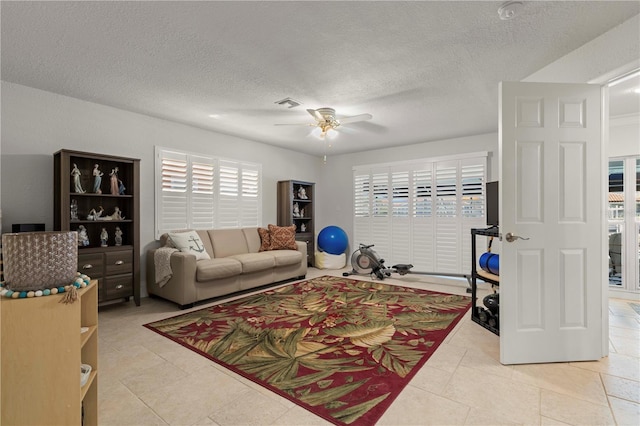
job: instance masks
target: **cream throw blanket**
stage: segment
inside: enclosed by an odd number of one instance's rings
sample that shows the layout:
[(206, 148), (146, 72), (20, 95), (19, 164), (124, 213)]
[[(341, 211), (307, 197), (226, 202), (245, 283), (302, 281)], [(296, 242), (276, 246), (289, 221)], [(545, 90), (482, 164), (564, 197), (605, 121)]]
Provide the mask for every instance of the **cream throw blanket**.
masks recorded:
[(156, 250), (154, 254), (155, 274), (155, 279), (157, 284), (162, 287), (169, 281), (172, 276), (172, 271), (170, 263), (170, 259), (173, 252), (179, 251), (175, 248), (171, 247), (161, 247)]

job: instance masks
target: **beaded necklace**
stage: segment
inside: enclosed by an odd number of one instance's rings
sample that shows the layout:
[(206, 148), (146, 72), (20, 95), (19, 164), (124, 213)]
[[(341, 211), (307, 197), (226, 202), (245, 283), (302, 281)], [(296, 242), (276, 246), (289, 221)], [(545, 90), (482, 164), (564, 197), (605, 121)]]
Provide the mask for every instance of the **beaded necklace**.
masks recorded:
[(75, 292), (77, 289), (85, 287), (90, 283), (90, 279), (87, 275), (77, 272), (75, 280), (70, 284), (65, 286), (53, 287), (48, 289), (33, 291), (15, 291), (5, 288), (5, 283), (0, 281), (0, 296), (16, 299), (21, 298), (28, 298), (54, 295), (60, 293), (71, 292)]

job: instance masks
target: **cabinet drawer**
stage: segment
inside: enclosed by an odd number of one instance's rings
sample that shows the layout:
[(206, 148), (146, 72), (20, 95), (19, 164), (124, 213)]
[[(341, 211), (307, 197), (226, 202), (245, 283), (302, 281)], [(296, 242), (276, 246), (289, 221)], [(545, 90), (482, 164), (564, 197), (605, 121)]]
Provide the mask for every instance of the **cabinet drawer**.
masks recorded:
[(78, 271), (87, 275), (91, 278), (99, 278), (103, 276), (104, 257), (102, 253), (98, 253), (94, 254), (78, 254)]
[(106, 253), (106, 276), (132, 272), (132, 268), (133, 254), (131, 250), (122, 251)]
[(103, 292), (106, 293), (104, 300), (110, 300), (120, 298), (126, 298), (133, 295), (133, 278), (132, 274), (109, 277), (104, 279)]

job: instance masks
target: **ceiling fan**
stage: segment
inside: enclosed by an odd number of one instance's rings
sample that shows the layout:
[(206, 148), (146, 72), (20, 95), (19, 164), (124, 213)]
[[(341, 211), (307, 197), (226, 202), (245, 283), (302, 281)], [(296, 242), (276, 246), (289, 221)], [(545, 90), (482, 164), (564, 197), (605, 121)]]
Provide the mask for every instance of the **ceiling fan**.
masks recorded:
[(330, 130), (335, 130), (345, 124), (368, 120), (372, 119), (372, 115), (367, 113), (358, 115), (339, 118), (336, 118), (335, 109), (327, 107), (315, 109), (309, 109), (305, 110), (317, 121), (315, 123), (301, 124), (275, 124), (278, 125), (302, 125), (316, 127), (320, 129), (320, 133), (319, 137), (323, 139)]

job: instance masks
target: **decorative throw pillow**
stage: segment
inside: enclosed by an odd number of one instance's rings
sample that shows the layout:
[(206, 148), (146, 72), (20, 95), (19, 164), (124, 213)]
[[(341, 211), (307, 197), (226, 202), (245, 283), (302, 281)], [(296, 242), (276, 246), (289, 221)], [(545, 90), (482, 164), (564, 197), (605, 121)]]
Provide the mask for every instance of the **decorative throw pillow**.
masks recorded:
[(268, 227), (271, 239), (270, 250), (280, 250), (285, 249), (296, 250), (297, 248), (295, 236), (296, 225), (282, 227), (270, 224), (269, 223)]
[(197, 260), (210, 259), (210, 257), (206, 250), (203, 242), (197, 232), (193, 231), (188, 232), (174, 233), (169, 233), (169, 238), (175, 247), (182, 252), (194, 254)]
[(261, 245), (259, 249), (260, 252), (265, 251), (271, 250), (270, 245), (271, 247), (271, 239), (270, 234), (268, 229), (264, 228), (258, 228), (258, 232), (261, 240)]

